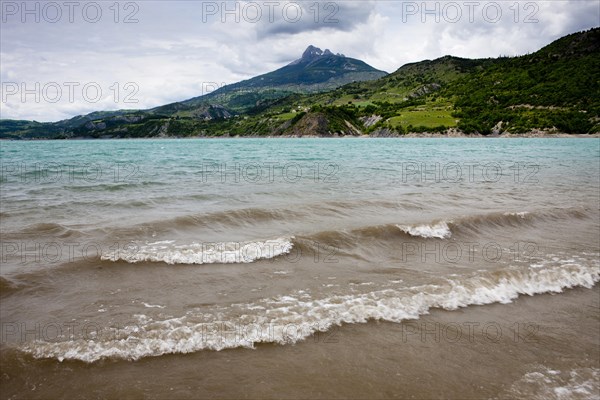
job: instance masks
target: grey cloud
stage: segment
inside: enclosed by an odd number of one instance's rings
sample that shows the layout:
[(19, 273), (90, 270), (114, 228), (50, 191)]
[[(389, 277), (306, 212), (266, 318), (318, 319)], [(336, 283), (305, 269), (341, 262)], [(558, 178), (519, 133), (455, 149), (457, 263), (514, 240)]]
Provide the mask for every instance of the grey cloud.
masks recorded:
[(375, 8), (375, 3), (371, 1), (336, 1), (303, 2), (281, 2), (280, 12), (274, 11), (271, 16), (263, 15), (257, 26), (257, 37), (261, 39), (274, 35), (291, 35), (322, 30), (351, 31), (359, 24), (366, 22), (369, 16)]

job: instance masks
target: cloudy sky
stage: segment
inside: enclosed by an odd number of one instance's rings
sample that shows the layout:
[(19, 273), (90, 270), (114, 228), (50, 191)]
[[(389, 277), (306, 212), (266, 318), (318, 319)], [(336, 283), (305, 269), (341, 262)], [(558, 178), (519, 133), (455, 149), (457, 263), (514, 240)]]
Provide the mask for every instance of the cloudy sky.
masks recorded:
[(377, 68), (390, 72), (407, 63), (449, 55), (473, 58), (520, 55), (537, 50), (561, 36), (600, 25), (600, 0), (542, 1), (401, 1), (391, 0), (331, 1), (327, 2), (262, 0), (238, 2), (210, 1), (30, 1), (26, 2), (1, 0), (0, 64), (2, 88), (1, 118), (55, 121), (98, 110), (148, 108), (201, 95), (221, 85), (232, 83), (274, 70), (298, 58), (309, 44), (364, 61)]

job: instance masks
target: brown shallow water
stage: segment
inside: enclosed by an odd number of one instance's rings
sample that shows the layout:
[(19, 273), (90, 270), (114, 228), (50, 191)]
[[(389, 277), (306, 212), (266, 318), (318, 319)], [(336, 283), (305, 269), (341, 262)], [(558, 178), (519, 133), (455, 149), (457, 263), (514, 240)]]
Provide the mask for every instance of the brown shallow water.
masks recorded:
[(3, 353), (2, 394), (3, 398), (216, 398), (464, 398), (593, 398), (598, 396), (596, 384), (600, 367), (599, 334), (600, 314), (598, 301), (600, 294), (597, 286), (594, 290), (574, 289), (559, 295), (542, 295), (520, 298), (511, 304), (478, 306), (456, 311), (436, 310), (420, 319), (399, 324), (383, 322), (344, 325), (296, 344), (285, 346), (270, 344), (259, 345), (256, 349), (239, 349), (149, 358), (134, 362), (112, 360), (90, 365), (76, 361), (32, 360), (22, 355)]

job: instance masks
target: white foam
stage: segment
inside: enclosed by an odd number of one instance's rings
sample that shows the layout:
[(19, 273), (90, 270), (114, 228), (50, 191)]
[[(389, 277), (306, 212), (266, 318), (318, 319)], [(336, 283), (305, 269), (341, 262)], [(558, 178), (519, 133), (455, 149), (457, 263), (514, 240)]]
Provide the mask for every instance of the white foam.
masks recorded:
[(273, 240), (241, 242), (195, 243), (178, 245), (173, 241), (162, 241), (140, 245), (133, 249), (121, 250), (101, 256), (102, 260), (116, 261), (121, 260), (131, 263), (146, 262), (163, 262), (169, 264), (209, 264), (218, 263), (222, 264), (233, 263), (250, 263), (260, 259), (270, 259), (290, 252), (293, 246), (290, 238), (278, 238)]
[(141, 303), (147, 308), (165, 308), (165, 306), (159, 305), (155, 305), (144, 302)]
[(509, 390), (511, 397), (516, 396), (519, 398), (530, 398), (536, 400), (541, 400), (554, 399), (559, 400), (586, 399), (599, 399), (598, 394), (600, 390), (600, 371), (596, 368), (579, 368), (563, 372), (554, 370), (541, 366), (535, 371), (526, 373), (523, 377), (514, 383)]
[(451, 236), (451, 231), (446, 222), (442, 221), (431, 225), (424, 224), (422, 225), (395, 225), (400, 229), (406, 233), (412, 236), (417, 236), (425, 238), (438, 238), (442, 239), (447, 238)]
[(527, 267), (475, 273), (469, 276), (447, 278), (442, 284), (379, 290), (365, 293), (338, 295), (317, 299), (302, 291), (288, 295), (265, 299), (246, 304), (233, 304), (213, 310), (212, 314), (203, 313), (197, 316), (189, 313), (182, 317), (165, 320), (154, 320), (148, 316), (139, 316), (139, 324), (119, 329), (116, 337), (96, 341), (80, 339), (64, 342), (32, 342), (23, 346), (23, 350), (38, 358), (75, 359), (92, 362), (108, 357), (134, 360), (149, 356), (156, 356), (172, 353), (188, 353), (207, 349), (216, 350), (238, 347), (253, 347), (256, 343), (269, 342), (284, 344), (297, 342), (319, 331), (327, 331), (332, 326), (344, 323), (363, 323), (369, 320), (383, 320), (393, 322), (419, 318), (433, 308), (452, 310), (471, 305), (481, 305), (493, 303), (509, 303), (521, 294), (533, 295), (547, 292), (558, 293), (565, 289), (580, 286), (590, 288), (600, 280), (600, 265), (597, 261), (590, 264), (567, 264), (535, 269)]
[(507, 216), (517, 216), (521, 218), (524, 218), (530, 213), (526, 211), (522, 212), (505, 212), (504, 215)]

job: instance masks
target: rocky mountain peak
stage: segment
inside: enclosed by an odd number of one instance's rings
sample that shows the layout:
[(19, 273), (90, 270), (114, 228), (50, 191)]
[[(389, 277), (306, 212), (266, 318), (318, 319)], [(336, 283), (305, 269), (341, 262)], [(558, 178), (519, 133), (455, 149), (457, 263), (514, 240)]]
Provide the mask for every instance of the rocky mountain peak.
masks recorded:
[(302, 55), (301, 59), (310, 59), (318, 57), (322, 55), (323, 55), (323, 51), (319, 48), (316, 47), (312, 45), (309, 45)]
[[(311, 62), (320, 57), (331, 56), (335, 56), (336, 54), (332, 53), (329, 49), (323, 50), (310, 44), (303, 53), (300, 59), (297, 59), (289, 65), (292, 65)], [(337, 54), (339, 56), (344, 57), (344, 54)]]

